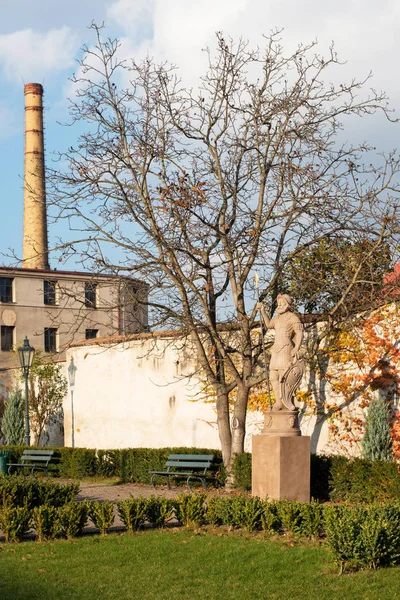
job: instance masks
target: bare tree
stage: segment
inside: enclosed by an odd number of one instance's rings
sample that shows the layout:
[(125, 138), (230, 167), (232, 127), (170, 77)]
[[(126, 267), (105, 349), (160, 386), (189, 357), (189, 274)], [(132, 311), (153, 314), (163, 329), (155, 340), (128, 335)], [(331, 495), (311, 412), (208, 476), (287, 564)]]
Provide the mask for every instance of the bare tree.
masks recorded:
[[(218, 32), (216, 51), (208, 51), (209, 67), (195, 90), (185, 89), (172, 65), (156, 65), (153, 60), (120, 62), (118, 40), (103, 39), (99, 27), (92, 25), (98, 39), (94, 48), (85, 47), (78, 74), (73, 78), (79, 90), (71, 105), (72, 125), (86, 126), (76, 145), (60, 157), (69, 169), (52, 172), (52, 197), (60, 218), (69, 219), (74, 249), (78, 248), (92, 270), (141, 277), (150, 284), (150, 321), (152, 328), (178, 328), (194, 342), (200, 366), (216, 397), (217, 420), (225, 465), (230, 469), (234, 454), (243, 451), (247, 402), (250, 388), (266, 377), (259, 365), (260, 346), (251, 333), (257, 321), (253, 277), (255, 270), (261, 275), (263, 297), (276, 298), (285, 267), (295, 256), (335, 235), (348, 240), (361, 233), (368, 236), (370, 255), (398, 240), (398, 186), (399, 157), (393, 152), (370, 165), (372, 149), (365, 143), (355, 146), (341, 141), (341, 118), (366, 117), (379, 111), (390, 119), (386, 95), (372, 91), (362, 98), (368, 79), (335, 85), (327, 82), (331, 67), (340, 64), (332, 47), (326, 59), (316, 53), (315, 44), (301, 45), (291, 56), (285, 56), (277, 33), (265, 38), (265, 50), (252, 50), (243, 39), (235, 43)], [(330, 312), (335, 315), (360, 277), (354, 268)], [(228, 395), (236, 390), (234, 404), (230, 411)], [(66, 257), (71, 246), (65, 242), (59, 244)], [(235, 330), (234, 343), (228, 334), (229, 329)]]

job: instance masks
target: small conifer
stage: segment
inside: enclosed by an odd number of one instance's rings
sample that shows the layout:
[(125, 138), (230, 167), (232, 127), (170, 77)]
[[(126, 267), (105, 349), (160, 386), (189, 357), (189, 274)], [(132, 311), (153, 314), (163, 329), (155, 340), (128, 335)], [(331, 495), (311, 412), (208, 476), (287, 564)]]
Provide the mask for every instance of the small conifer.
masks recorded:
[(22, 445), (24, 442), (24, 403), (22, 394), (20, 390), (13, 390), (5, 402), (5, 408), (2, 423), (1, 425), (3, 434), (7, 445)]
[(365, 425), (365, 433), (361, 444), (363, 457), (368, 460), (376, 460), (387, 461), (393, 459), (392, 441), (390, 433), (389, 412), (389, 408), (386, 402), (379, 396), (373, 399), (369, 407)]

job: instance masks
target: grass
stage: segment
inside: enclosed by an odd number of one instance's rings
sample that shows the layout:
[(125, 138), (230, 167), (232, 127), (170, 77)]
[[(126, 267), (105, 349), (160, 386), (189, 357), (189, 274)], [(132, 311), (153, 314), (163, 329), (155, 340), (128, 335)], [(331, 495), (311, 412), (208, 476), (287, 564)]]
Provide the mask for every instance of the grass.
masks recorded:
[(393, 599), (399, 598), (400, 569), (390, 569), (359, 572), (339, 577), (325, 544), (292, 543), (285, 540), (271, 541), (259, 536), (201, 532), (197, 534), (180, 529), (162, 531), (154, 530), (131, 535), (88, 536), (70, 541), (60, 540), (43, 543), (4, 544), (0, 546), (0, 600), (53, 600), (57, 598), (79, 600), (154, 600), (198, 599), (251, 600), (288, 600), (293, 598), (311, 600), (350, 599), (354, 600)]

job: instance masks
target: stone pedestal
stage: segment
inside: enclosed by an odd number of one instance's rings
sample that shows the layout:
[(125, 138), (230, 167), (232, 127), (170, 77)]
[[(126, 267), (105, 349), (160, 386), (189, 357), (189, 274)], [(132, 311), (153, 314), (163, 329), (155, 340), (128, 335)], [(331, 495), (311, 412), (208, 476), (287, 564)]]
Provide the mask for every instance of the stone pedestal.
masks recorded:
[(298, 424), (298, 417), (297, 410), (293, 411), (267, 411), (265, 418), (265, 424), (263, 433), (252, 438), (252, 495), (263, 499), (267, 498), (279, 500), (283, 499), (310, 502), (310, 436), (302, 436)]

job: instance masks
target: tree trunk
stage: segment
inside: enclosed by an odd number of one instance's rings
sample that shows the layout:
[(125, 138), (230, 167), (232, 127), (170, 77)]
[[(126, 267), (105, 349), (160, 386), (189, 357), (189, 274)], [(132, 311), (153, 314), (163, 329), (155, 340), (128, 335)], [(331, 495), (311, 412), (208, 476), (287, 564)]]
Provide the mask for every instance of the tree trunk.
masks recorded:
[(224, 462), (227, 472), (226, 488), (230, 489), (234, 487), (234, 476), (232, 471), (234, 458), (236, 454), (244, 452), (244, 445), (246, 429), (246, 415), (249, 390), (248, 386), (239, 386), (237, 392), (237, 397), (233, 412), (231, 434), (231, 440), (230, 455), (228, 460)]

